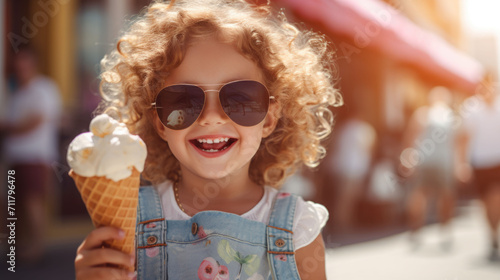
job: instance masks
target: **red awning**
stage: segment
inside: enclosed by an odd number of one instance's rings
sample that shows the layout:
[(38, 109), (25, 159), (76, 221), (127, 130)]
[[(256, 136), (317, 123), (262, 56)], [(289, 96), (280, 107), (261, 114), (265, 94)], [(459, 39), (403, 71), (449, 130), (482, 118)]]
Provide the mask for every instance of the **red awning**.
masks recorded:
[(461, 52), (437, 35), (419, 27), (394, 8), (379, 0), (274, 0), (278, 3), (291, 9), (299, 16), (306, 20), (322, 23), (332, 33), (351, 38), (354, 43), (336, 44), (341, 55), (347, 55), (365, 48), (373, 48), (399, 61), (411, 64), (428, 74), (438, 79), (444, 83), (467, 91), (472, 92), (480, 81), (484, 71), (482, 66), (475, 60)]

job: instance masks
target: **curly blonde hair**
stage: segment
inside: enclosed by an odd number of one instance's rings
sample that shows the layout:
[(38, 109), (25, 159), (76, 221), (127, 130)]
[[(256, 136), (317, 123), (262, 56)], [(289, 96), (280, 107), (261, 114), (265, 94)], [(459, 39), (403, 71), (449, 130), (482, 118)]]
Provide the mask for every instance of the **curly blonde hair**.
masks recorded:
[(334, 84), (333, 53), (324, 37), (309, 31), (303, 31), (288, 22), (282, 12), (276, 16), (268, 5), (253, 5), (243, 0), (186, 0), (173, 2), (156, 1), (146, 8), (119, 40), (116, 49), (102, 59), (101, 90), (103, 100), (98, 109), (126, 123), (132, 133), (138, 134), (147, 144), (148, 152), (143, 177), (155, 184), (167, 179), (175, 181), (181, 176), (179, 163), (170, 150), (167, 143), (159, 137), (153, 126), (154, 114), (151, 114), (151, 104), (164, 84), (163, 81), (170, 71), (180, 65), (190, 42), (196, 38), (214, 36), (223, 42), (233, 44), (241, 54), (255, 62), (264, 75), (266, 85), (277, 102), (279, 109), (276, 114), (278, 121), (276, 128), (270, 136), (262, 140), (260, 148), (251, 160), (249, 177), (258, 184), (279, 187), (287, 176), (293, 173), (301, 163), (311, 167), (317, 166), (326, 153), (321, 141), (331, 133), (334, 117), (328, 107), (342, 105), (342, 99)]

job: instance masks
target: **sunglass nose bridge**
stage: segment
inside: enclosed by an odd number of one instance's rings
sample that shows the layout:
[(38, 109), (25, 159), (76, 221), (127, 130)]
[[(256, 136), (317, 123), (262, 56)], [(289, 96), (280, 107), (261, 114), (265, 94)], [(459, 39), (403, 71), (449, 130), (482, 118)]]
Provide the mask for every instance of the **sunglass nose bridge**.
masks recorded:
[[(203, 108), (199, 115), (197, 120), (203, 125), (222, 124), (228, 121), (230, 119), (225, 112), (219, 99), (218, 95), (205, 95), (205, 103)], [(218, 90), (208, 90), (213, 91), (218, 92)], [(209, 91), (205, 91), (206, 93)]]
[(206, 92), (219, 92), (219, 90), (213, 89), (207, 89), (202, 91)]

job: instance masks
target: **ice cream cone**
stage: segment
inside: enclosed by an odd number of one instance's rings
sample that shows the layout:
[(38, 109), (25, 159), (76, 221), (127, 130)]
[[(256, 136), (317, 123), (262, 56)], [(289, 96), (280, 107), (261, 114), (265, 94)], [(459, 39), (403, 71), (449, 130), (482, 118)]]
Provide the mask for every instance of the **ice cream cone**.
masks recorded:
[(74, 180), (93, 222), (95, 227), (106, 226), (111, 226), (119, 228), (125, 231), (125, 237), (121, 240), (114, 240), (106, 244), (112, 248), (120, 250), (128, 254), (132, 253), (134, 249), (134, 244), (139, 186), (140, 184), (140, 173), (137, 169), (133, 168), (131, 176), (116, 182), (105, 177), (85, 177), (77, 174), (72, 170), (68, 173)]

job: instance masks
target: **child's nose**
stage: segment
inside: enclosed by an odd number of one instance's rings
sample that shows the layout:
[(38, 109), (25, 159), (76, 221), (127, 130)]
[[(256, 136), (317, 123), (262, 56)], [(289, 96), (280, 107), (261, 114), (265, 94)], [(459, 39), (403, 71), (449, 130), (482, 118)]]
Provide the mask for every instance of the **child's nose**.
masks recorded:
[(216, 125), (223, 124), (227, 122), (229, 118), (227, 116), (224, 112), (219, 100), (218, 96), (218, 92), (214, 90), (206, 90), (206, 96), (205, 105), (203, 110), (198, 120), (199, 124), (203, 126), (212, 125)]

